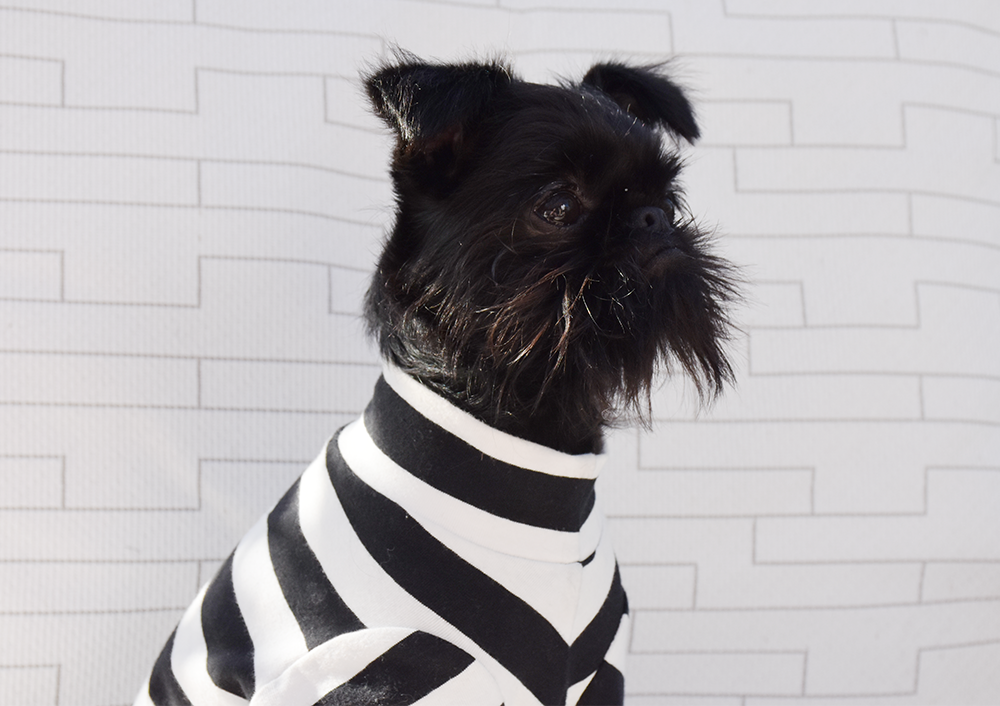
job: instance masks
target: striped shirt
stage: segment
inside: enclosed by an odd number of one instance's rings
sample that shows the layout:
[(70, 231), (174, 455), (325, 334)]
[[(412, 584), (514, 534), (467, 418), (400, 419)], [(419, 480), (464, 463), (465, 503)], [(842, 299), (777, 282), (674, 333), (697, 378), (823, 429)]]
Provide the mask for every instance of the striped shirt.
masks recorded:
[(284, 497), (249, 532), (187, 610), (161, 654), (135, 704), (250, 704), (254, 706), (329, 704), (513, 705), (528, 704), (620, 704), (623, 699), (623, 665), (628, 639), (628, 608), (602, 515), (595, 505), (595, 482), (603, 456), (569, 455), (511, 436), (483, 424), (396, 369), (387, 367), (362, 418), (340, 429)]

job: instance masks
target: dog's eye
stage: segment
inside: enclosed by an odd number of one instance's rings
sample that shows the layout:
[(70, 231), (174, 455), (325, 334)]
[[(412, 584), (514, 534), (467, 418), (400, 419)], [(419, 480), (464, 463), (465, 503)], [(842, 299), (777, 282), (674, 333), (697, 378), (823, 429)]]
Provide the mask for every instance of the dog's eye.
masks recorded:
[(559, 226), (570, 226), (578, 221), (582, 213), (582, 207), (578, 199), (572, 194), (568, 192), (557, 192), (544, 201), (535, 212), (548, 223)]

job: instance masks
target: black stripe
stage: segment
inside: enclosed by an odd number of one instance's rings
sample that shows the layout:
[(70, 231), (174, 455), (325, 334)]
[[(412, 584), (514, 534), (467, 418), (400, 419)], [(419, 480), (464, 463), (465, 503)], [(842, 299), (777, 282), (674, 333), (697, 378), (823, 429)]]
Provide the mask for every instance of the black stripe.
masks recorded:
[(171, 658), (176, 632), (176, 628), (167, 641), (153, 667), (149, 682), (148, 692), (151, 700), (157, 706), (192, 706), (190, 701), (177, 681), (171, 666)]
[(593, 672), (602, 662), (620, 627), (622, 616), (628, 613), (627, 598), (621, 583), (619, 571), (616, 563), (614, 576), (606, 598), (596, 615), (571, 646), (569, 655), (570, 665), (569, 680), (571, 684), (577, 683)]
[(615, 706), (624, 703), (624, 679), (622, 674), (614, 667), (605, 661), (600, 667), (580, 698), (577, 702), (577, 706)]
[(207, 649), (207, 670), (213, 682), (221, 689), (245, 698), (250, 698), (254, 690), (254, 648), (236, 599), (232, 578), (232, 565), (233, 555), (231, 554), (207, 589), (201, 609), (201, 622)]
[(309, 650), (341, 634), (364, 628), (363, 624), (347, 606), (329, 581), (320, 563), (303, 536), (299, 520), (299, 480), (292, 487), (273, 509), (268, 518), (268, 543), (272, 565), (285, 599), (301, 630)]
[(425, 632), (415, 632), (402, 640), (377, 658), (351, 679), (327, 694), (317, 702), (317, 706), (342, 706), (368, 704), (391, 704), (401, 706), (412, 704), (460, 674), (473, 662), (473, 658), (455, 645)]
[(593, 479), (578, 479), (554, 476), (517, 467), (489, 457), (454, 435), (431, 422), (408, 404), (381, 377), (376, 384), (373, 397), (364, 415), (366, 428), (377, 446), (392, 460), (423, 481), (443, 492), (490, 513), (521, 523), (554, 530), (574, 532), (579, 530), (591, 512), (595, 499)]
[(330, 477), (355, 532), (370, 554), (403, 589), (474, 641), (522, 682), (544, 704), (562, 703), (565, 699), (568, 646), (551, 625), (529, 605), (489, 577), (477, 570), (439, 542), (401, 508), (363, 483), (343, 461), (334, 439), (328, 446), (327, 463)]

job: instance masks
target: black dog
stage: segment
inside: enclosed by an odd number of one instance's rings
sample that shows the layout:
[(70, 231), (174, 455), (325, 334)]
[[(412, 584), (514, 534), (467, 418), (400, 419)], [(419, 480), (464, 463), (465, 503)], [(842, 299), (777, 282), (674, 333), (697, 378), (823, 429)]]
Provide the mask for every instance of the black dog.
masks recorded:
[(192, 605), (164, 649), (138, 702), (283, 704), (600, 704), (621, 703), (629, 611), (594, 493), (604, 430), (622, 417), (648, 419), (650, 385), (658, 367), (681, 366), (709, 398), (733, 378), (723, 347), (730, 329), (725, 307), (737, 294), (730, 266), (707, 250), (705, 237), (683, 214), (677, 155), (664, 145), (664, 136), (694, 140), (699, 132), (686, 96), (657, 68), (596, 64), (579, 84), (537, 85), (518, 80), (500, 63), (430, 65), (403, 54), (365, 80), (372, 106), (398, 137), (392, 165), (398, 212), (367, 297), (365, 317), (387, 363), (364, 418), (340, 431), (290, 491), (246, 537)]
[(377, 73), (367, 85), (376, 111), (399, 135), (392, 170), (399, 208), (396, 225), (382, 257), (368, 299), (366, 317), (385, 357), (478, 418), (504, 431), (572, 453), (600, 450), (602, 430), (622, 408), (641, 412), (657, 364), (677, 360), (705, 392), (719, 390), (732, 373), (721, 348), (728, 326), (723, 304), (734, 294), (729, 266), (705, 251), (705, 238), (682, 216), (677, 157), (664, 151), (658, 127), (691, 141), (700, 136), (689, 104), (680, 89), (654, 69), (608, 64), (594, 66), (579, 85), (552, 87), (519, 82), (501, 65), (426, 66), (412, 61)]

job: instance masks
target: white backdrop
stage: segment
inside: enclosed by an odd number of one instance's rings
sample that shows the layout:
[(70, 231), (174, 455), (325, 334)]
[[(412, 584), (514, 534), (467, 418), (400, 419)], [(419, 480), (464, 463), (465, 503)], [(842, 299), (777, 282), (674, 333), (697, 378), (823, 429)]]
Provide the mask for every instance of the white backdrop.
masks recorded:
[(0, 703), (82, 705), (130, 703), (182, 609), (253, 521), (301, 471), (331, 432), (362, 409), (379, 369), (357, 318), (359, 299), (389, 214), (388, 139), (364, 106), (355, 76), (394, 42), (419, 54), (446, 59), (505, 53), (527, 79), (580, 76), (593, 60), (617, 56), (652, 62), (677, 55), (676, 74), (694, 91), (705, 138), (688, 153), (689, 203), (752, 282), (737, 349), (739, 388), (695, 420), (683, 385), (669, 384), (656, 396), (657, 424), (653, 433), (619, 432), (602, 483), (635, 619), (627, 688), (630, 704), (806, 705), (1000, 703), (1000, 4), (992, 0), (538, 0), (367, 0), (363, 3), (296, 0), (6, 0), (0, 3)]

